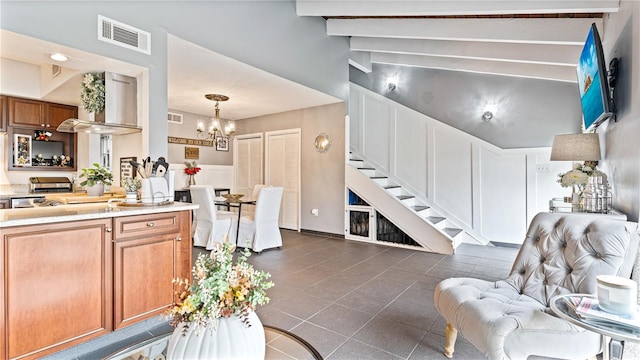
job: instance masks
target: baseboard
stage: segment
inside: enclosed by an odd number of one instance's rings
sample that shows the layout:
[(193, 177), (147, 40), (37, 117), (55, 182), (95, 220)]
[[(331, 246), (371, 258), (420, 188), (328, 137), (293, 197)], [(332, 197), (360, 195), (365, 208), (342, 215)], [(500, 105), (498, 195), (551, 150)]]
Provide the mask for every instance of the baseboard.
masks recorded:
[(332, 233), (324, 232), (313, 230), (301, 229), (300, 232), (303, 233), (311, 234), (316, 235), (328, 237), (341, 239), (345, 239), (344, 235), (342, 234), (336, 234)]
[(490, 241), (489, 243), (494, 246), (498, 247), (502, 247), (513, 248), (519, 249), (521, 246), (520, 244), (503, 242)]

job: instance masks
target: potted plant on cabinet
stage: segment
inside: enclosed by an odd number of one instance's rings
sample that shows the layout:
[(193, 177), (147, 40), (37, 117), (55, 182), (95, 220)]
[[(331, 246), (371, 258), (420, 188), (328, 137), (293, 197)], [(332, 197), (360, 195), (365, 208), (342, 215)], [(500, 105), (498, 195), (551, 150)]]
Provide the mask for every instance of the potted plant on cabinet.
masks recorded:
[(137, 193), (141, 186), (141, 180), (132, 178), (126, 178), (121, 180), (121, 185), (124, 189), (126, 193), (126, 203), (136, 203), (138, 195)]
[(101, 167), (98, 163), (94, 163), (92, 168), (83, 168), (80, 178), (87, 178), (79, 184), (86, 187), (88, 197), (89, 196), (102, 196), (104, 193), (104, 185), (111, 185), (111, 181), (113, 177), (112, 173), (108, 169)]

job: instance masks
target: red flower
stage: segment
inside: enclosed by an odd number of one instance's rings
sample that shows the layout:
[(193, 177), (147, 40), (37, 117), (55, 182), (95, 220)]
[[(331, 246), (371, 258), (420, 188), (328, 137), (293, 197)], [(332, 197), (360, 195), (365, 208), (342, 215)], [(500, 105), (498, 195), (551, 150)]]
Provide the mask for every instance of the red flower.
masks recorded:
[(201, 169), (200, 167), (193, 167), (191, 168), (185, 168), (184, 170), (186, 174), (190, 175), (194, 175), (198, 173)]

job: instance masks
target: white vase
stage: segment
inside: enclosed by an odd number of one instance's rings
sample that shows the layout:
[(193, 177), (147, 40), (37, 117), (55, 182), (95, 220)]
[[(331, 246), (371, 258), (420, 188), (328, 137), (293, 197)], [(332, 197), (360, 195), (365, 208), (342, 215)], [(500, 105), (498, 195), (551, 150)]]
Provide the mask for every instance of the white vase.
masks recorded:
[(137, 203), (137, 192), (126, 192), (125, 201), (127, 203)]
[(243, 323), (241, 318), (235, 315), (228, 318), (221, 318), (217, 321), (211, 321), (207, 328), (197, 327), (192, 324), (184, 333), (184, 323), (180, 323), (175, 329), (170, 338), (167, 350), (167, 359), (249, 359), (264, 360), (266, 347), (265, 335), (263, 325), (256, 314), (253, 312), (248, 315), (249, 327)]
[(96, 184), (92, 186), (88, 186), (86, 189), (88, 197), (89, 196), (102, 196), (104, 193), (104, 184), (102, 183), (96, 183)]

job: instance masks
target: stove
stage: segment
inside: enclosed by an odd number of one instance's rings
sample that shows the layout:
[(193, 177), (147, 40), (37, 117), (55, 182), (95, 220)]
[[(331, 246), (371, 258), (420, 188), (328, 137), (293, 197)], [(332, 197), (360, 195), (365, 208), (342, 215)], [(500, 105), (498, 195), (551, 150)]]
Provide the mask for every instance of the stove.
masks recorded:
[(33, 193), (63, 193), (72, 192), (72, 184), (70, 180), (66, 177), (30, 177), (30, 191)]

